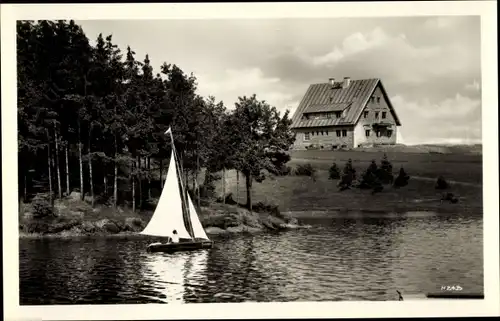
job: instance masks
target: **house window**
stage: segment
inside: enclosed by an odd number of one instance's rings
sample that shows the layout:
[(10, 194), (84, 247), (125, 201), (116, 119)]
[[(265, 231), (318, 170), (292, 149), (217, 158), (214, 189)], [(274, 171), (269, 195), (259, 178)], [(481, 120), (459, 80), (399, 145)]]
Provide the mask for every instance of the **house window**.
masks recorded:
[(380, 104), (380, 97), (377, 97), (377, 104)]
[(377, 120), (379, 116), (379, 112), (375, 112), (375, 117)]
[(338, 111), (336, 113), (336, 118), (340, 118), (342, 114), (342, 112)]
[(369, 111), (364, 111), (364, 118), (367, 118), (369, 113)]
[(314, 136), (314, 132), (315, 131), (311, 132), (312, 136)]
[(317, 134), (318, 137), (320, 135), (320, 131), (317, 131), (316, 135)]
[(327, 113), (326, 116), (327, 119), (330, 119), (331, 117), (331, 113)]
[(365, 130), (365, 136), (368, 137), (370, 136), (370, 130)]
[(382, 119), (385, 119), (386, 117), (386, 112), (382, 112)]
[(324, 132), (322, 130), (321, 133), (322, 137), (324, 134)]
[(370, 98), (370, 102), (373, 103), (374, 103), (375, 97), (373, 96), (371, 97)]
[(376, 136), (379, 137), (380, 137), (380, 132), (378, 129), (376, 132)]
[(304, 134), (304, 141), (309, 141), (310, 139), (310, 134), (311, 133), (307, 132)]
[(336, 130), (336, 135), (337, 137), (341, 137), (341, 130)]
[(326, 130), (326, 135), (328, 135), (328, 130)]
[(342, 136), (345, 137), (347, 136), (347, 130), (342, 130)]
[(387, 137), (391, 137), (392, 135), (392, 130), (387, 130)]

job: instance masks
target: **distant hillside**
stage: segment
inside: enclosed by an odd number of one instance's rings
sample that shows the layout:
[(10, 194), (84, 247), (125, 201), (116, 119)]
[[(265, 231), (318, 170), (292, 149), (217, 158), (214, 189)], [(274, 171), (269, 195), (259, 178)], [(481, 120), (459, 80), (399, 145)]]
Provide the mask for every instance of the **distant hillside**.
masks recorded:
[(361, 151), (372, 152), (392, 152), (415, 153), (428, 153), (451, 154), (474, 154), (478, 155), (482, 154), (482, 144), (466, 145), (457, 145), (435, 144), (409, 145), (398, 144), (396, 145), (384, 145), (369, 147), (356, 148), (355, 150)]

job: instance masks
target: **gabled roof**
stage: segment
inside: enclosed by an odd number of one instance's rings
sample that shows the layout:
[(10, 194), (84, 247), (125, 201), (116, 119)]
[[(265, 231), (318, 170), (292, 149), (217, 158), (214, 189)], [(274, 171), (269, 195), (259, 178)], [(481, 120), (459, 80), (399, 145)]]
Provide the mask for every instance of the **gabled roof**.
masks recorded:
[[(317, 127), (343, 125), (355, 125), (359, 119), (366, 104), (377, 86), (380, 85), (385, 98), (398, 126), (400, 122), (381, 82), (379, 78), (374, 79), (352, 80), (347, 88), (336, 85), (332, 88), (332, 85), (328, 83), (314, 84), (310, 85), (306, 93), (300, 103), (292, 119), (292, 128)], [(302, 119), (302, 114), (313, 112), (309, 110), (317, 110), (314, 112), (343, 110), (346, 110), (344, 117), (340, 118), (318, 119)], [(344, 105), (346, 108), (338, 109), (332, 109), (326, 110), (328, 105), (334, 108), (339, 108)]]
[(304, 112), (305, 113), (310, 113), (329, 112), (342, 111), (348, 107), (349, 107), (351, 103), (338, 103), (334, 104), (328, 103), (330, 104), (312, 104), (308, 106)]

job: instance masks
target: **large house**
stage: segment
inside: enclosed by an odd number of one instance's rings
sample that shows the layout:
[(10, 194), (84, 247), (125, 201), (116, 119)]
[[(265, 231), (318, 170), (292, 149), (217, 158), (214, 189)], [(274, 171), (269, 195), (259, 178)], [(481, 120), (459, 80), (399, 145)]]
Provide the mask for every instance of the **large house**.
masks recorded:
[(354, 148), (374, 144), (396, 144), (397, 128), (401, 124), (380, 79), (351, 80), (348, 76), (338, 83), (331, 77), (329, 83), (314, 84), (310, 85), (299, 105), (292, 119), (292, 129), (297, 136), (293, 148), (298, 149), (318, 148), (323, 149)]

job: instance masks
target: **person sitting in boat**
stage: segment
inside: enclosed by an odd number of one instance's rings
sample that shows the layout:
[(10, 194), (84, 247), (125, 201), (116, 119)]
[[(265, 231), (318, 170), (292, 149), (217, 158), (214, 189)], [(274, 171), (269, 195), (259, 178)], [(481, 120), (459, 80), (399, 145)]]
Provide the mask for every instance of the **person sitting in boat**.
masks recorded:
[(179, 237), (176, 230), (173, 230), (172, 235), (171, 239), (170, 237), (170, 242), (173, 243), (179, 243)]

